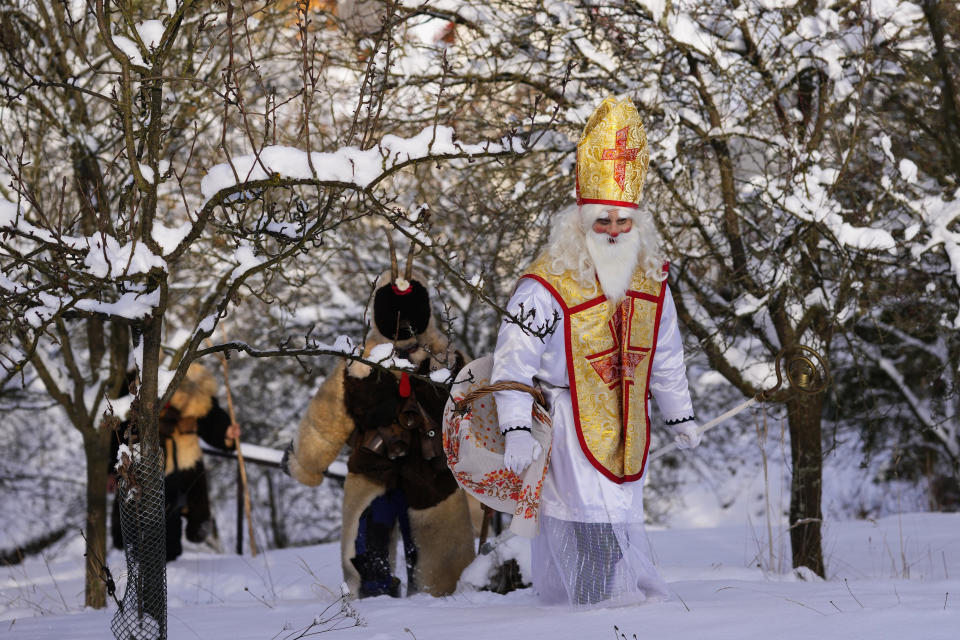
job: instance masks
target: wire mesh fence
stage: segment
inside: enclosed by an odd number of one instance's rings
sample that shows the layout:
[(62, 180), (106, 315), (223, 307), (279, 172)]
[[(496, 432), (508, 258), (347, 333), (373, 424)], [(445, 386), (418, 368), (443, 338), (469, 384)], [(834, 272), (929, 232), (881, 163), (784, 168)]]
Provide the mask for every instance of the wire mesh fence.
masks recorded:
[(167, 636), (167, 617), (164, 479), (163, 455), (158, 436), (150, 433), (138, 443), (122, 447), (119, 455), (117, 499), (120, 503), (120, 518), (127, 568), (126, 590), (111, 623), (111, 629), (116, 640), (165, 640)]

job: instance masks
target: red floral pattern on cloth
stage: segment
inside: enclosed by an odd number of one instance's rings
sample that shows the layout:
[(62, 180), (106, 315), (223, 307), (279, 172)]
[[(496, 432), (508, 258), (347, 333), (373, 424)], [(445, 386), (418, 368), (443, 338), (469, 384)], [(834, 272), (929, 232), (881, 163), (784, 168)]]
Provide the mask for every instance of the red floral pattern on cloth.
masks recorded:
[[(460, 460), (460, 428), (463, 419), (472, 417), (472, 411), (468, 410), (465, 412), (460, 412), (454, 411), (451, 418), (442, 431), (442, 442), (443, 448), (447, 456), (447, 460), (449, 468), (455, 468)], [(451, 397), (451, 401), (455, 404), (459, 403), (463, 397)], [(469, 439), (469, 434), (465, 437)]]
[(480, 481), (475, 481), (469, 473), (462, 472), (454, 474), (459, 484), (466, 489), (469, 488), (473, 494), (480, 494), (492, 497), (502, 501), (516, 502), (516, 507), (512, 515), (530, 519), (537, 519), (543, 483), (542, 477), (535, 485), (524, 484), (522, 478), (511, 470), (504, 468), (485, 473)]
[(510, 527), (517, 535), (534, 536), (538, 529), (540, 500), (550, 452), (550, 416), (534, 403), (534, 433), (543, 447), (545, 453), (519, 475), (509, 470), (503, 465), (504, 438), (499, 429), (493, 395), (483, 396), (462, 410), (455, 409), (468, 391), (488, 384), (491, 358), (487, 357), (470, 363), (461, 373), (463, 382), (455, 383), (445, 409), (442, 433), (442, 441), (448, 465), (458, 483), (466, 492), (493, 509), (513, 515)]

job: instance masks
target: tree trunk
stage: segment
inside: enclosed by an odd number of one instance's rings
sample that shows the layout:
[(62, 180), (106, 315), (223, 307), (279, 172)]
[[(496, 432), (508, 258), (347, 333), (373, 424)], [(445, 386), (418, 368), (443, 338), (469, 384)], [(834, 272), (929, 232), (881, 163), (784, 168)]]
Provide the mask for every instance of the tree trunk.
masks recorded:
[(960, 135), (960, 100), (954, 80), (954, 70), (951, 65), (949, 49), (945, 43), (950, 27), (938, 0), (924, 0), (921, 4), (934, 43), (933, 60), (936, 64), (939, 75), (935, 80), (941, 91), (940, 108), (943, 120), (943, 135), (939, 140), (952, 167), (955, 175), (960, 174), (960, 145), (957, 140)]
[(137, 469), (140, 495), (139, 534), (137, 565), (139, 588), (139, 608), (155, 620), (159, 628), (158, 640), (165, 640), (167, 636), (167, 610), (164, 499), (164, 455), (158, 431), (158, 373), (160, 358), (162, 319), (156, 316), (143, 321), (141, 385), (138, 396), (139, 404), (138, 422), (140, 435), (141, 459)]
[(109, 453), (110, 431), (105, 428), (92, 428), (84, 430), (84, 449), (87, 467), (86, 479), (87, 483), (86, 491), (85, 556), (85, 606), (97, 609), (106, 607), (106, 593), (105, 584), (101, 578), (101, 570), (106, 561), (106, 532), (108, 457)]
[(822, 394), (810, 395), (795, 394), (787, 403), (793, 472), (791, 487), (791, 499), (789, 519), (792, 554), (792, 563), (794, 567), (806, 566), (821, 577), (825, 577), (821, 534), (822, 512), (821, 508), (822, 488), (822, 454), (821, 423), (823, 399)]

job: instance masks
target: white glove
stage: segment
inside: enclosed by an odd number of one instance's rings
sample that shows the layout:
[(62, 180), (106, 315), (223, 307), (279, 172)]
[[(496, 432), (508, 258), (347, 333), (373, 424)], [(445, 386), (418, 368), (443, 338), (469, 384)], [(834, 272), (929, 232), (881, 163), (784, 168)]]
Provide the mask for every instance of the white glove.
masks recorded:
[(516, 429), (506, 432), (505, 439), (504, 466), (518, 475), (535, 460), (542, 452), (542, 447), (533, 437), (529, 431)]
[(671, 426), (676, 434), (675, 441), (677, 448), (682, 449), (692, 449), (697, 447), (701, 441), (701, 437), (698, 431), (698, 426), (696, 421), (691, 420)]

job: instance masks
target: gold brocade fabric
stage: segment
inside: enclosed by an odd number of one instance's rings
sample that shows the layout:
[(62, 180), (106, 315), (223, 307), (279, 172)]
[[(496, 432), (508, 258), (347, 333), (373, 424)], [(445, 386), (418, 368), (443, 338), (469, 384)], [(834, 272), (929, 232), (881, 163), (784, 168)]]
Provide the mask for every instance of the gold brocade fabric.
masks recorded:
[(649, 445), (649, 421), (646, 403), (665, 286), (637, 271), (626, 295), (614, 311), (604, 295), (583, 289), (569, 273), (559, 276), (547, 272), (545, 259), (541, 257), (533, 263), (524, 277), (534, 278), (545, 285), (563, 309), (567, 364), (575, 425), (582, 450), (593, 465), (612, 481), (620, 483), (639, 479), (644, 471)]
[(629, 99), (619, 101), (609, 96), (592, 114), (583, 132), (577, 147), (577, 204), (594, 203), (636, 207), (640, 199), (649, 163), (649, 152), (645, 130), (637, 109)]

